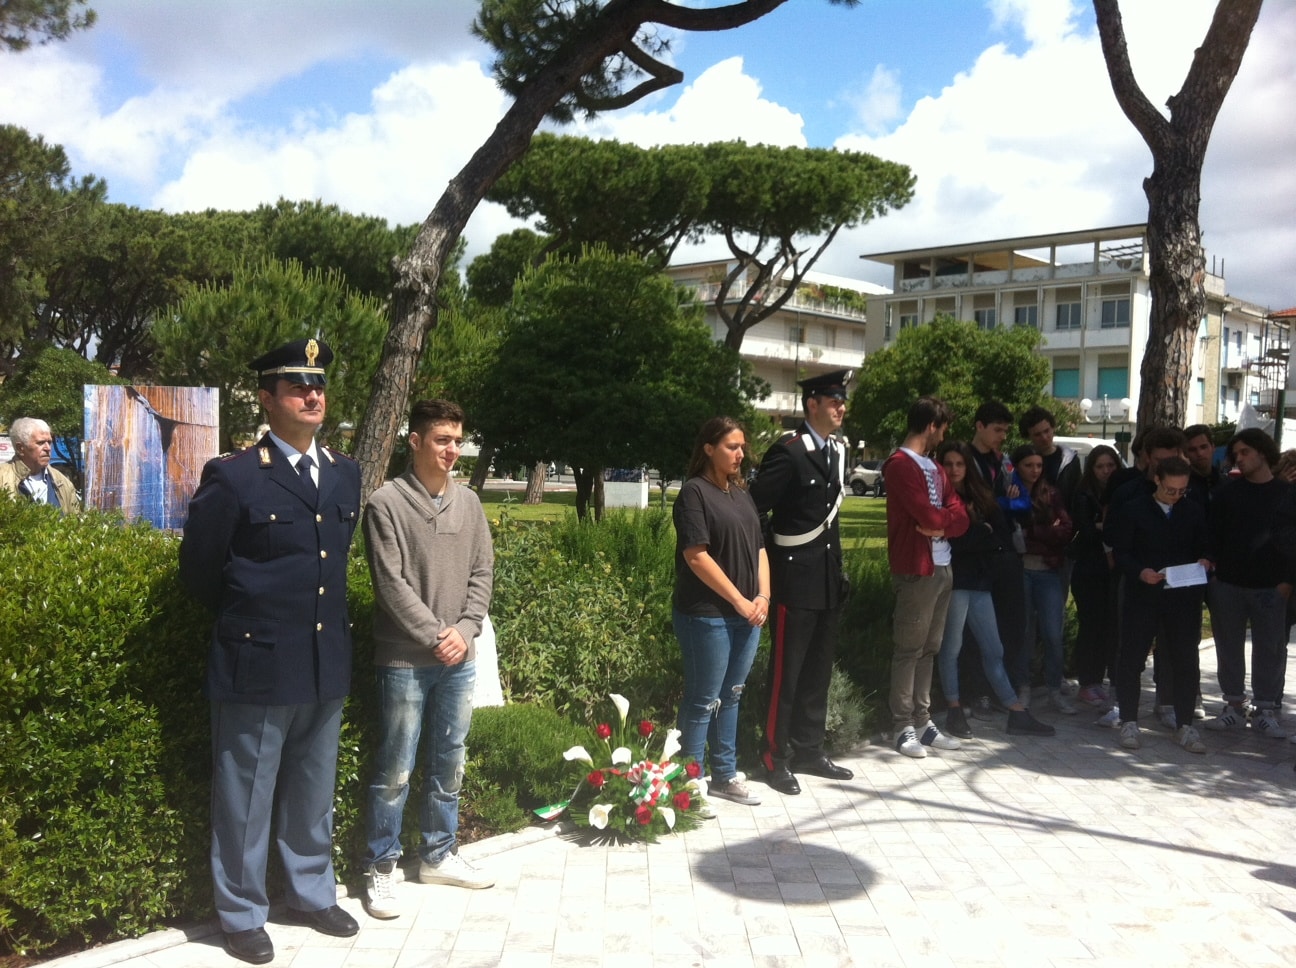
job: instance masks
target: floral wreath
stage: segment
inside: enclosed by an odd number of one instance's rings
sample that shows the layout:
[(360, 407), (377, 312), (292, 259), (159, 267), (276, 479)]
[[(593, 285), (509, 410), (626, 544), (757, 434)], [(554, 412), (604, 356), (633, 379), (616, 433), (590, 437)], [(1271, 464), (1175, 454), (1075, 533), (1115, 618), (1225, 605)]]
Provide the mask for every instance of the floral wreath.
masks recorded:
[(570, 798), (533, 811), (544, 820), (553, 820), (570, 810), (571, 819), (578, 827), (595, 829), (633, 840), (652, 842), (662, 833), (693, 829), (699, 822), (700, 805), (707, 789), (699, 765), (690, 758), (678, 761), (673, 759), (680, 749), (678, 728), (667, 730), (660, 757), (653, 759), (648, 751), (656, 729), (651, 721), (642, 719), (629, 737), (627, 726), (630, 704), (622, 695), (609, 695), (617, 711), (617, 727), (601, 721), (594, 728), (597, 761), (584, 746), (575, 746), (564, 753), (564, 759), (577, 765), (581, 775)]

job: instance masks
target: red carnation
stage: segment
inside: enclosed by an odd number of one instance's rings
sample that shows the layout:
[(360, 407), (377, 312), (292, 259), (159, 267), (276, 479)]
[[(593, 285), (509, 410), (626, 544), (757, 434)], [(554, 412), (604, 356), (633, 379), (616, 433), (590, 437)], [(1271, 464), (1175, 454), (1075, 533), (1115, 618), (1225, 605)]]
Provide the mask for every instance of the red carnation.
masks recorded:
[(651, 807), (645, 804), (640, 804), (635, 811), (635, 820), (641, 825), (645, 826), (651, 823), (653, 815), (653, 811)]
[(610, 725), (606, 723), (601, 723), (596, 726), (596, 733), (599, 738), (605, 740), (610, 738), (612, 731)]
[(654, 726), (650, 721), (644, 720), (639, 723), (638, 729), (639, 735), (644, 738), (648, 738), (654, 731)]
[(606, 781), (606, 777), (602, 771), (595, 770), (587, 775), (587, 782), (596, 789), (602, 788)]
[(701, 768), (697, 762), (690, 762), (685, 766), (686, 773), (689, 778), (696, 779), (701, 775)]
[(688, 791), (682, 791), (673, 796), (673, 801), (676, 808), (683, 812), (687, 812), (690, 808), (691, 804), (691, 798)]

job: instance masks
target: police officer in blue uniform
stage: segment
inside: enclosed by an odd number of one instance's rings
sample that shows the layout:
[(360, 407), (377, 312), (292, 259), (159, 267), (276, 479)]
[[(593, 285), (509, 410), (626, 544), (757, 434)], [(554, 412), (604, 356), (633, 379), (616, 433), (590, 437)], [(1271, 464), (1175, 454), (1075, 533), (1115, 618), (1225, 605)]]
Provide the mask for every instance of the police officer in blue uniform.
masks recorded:
[(360, 507), (360, 474), (355, 461), (314, 442), (325, 413), (325, 369), (334, 355), (322, 340), (302, 339), (277, 348), (248, 364), (259, 375), (259, 399), (268, 416), (269, 432), (252, 448), (208, 462), (190, 506), (180, 553), (180, 577), (193, 596), (217, 612), (209, 649), (205, 693), (210, 701), (213, 760), (211, 857), (216, 909), (230, 954), (257, 965), (274, 959), (273, 945), (264, 927), (269, 907), (265, 879), (272, 819), (286, 877), (289, 916), (326, 934), (347, 938), (358, 931), (357, 921), (338, 906), (331, 854), (333, 801), (341, 710), (350, 685), (352, 647), (346, 601), (347, 557)]
[(828, 693), (836, 647), (837, 629), (845, 594), (838, 520), (847, 468), (845, 447), (831, 436), (841, 427), (851, 371), (842, 369), (800, 381), (805, 419), (799, 429), (784, 435), (765, 454), (750, 492), (761, 514), (770, 513), (771, 532), (768, 539), (774, 607), (769, 617), (772, 641), (768, 681), (769, 703), (764, 728), (762, 759), (770, 787), (789, 796), (801, 793), (796, 772), (845, 781), (854, 777), (852, 771), (833, 762), (823, 751)]

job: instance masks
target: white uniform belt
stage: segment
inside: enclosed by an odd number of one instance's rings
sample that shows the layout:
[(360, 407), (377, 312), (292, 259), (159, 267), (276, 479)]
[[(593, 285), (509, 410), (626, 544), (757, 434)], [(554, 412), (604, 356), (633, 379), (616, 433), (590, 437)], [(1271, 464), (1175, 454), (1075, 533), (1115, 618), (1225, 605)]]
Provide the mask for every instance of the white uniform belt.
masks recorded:
[(835, 504), (825, 520), (811, 531), (795, 535), (786, 535), (775, 532), (773, 536), (774, 544), (780, 547), (794, 547), (803, 545), (813, 541), (830, 528), (836, 517), (842, 503), (843, 492), (839, 491)]

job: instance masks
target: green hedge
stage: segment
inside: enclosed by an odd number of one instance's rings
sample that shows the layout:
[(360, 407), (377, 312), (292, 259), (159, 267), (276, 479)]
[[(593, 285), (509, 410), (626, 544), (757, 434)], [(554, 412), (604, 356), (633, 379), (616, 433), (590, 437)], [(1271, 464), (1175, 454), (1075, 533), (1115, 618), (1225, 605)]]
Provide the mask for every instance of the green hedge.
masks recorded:
[[(209, 918), (209, 706), (201, 694), (211, 616), (187, 597), (176, 578), (177, 538), (93, 512), (74, 518), (0, 494), (0, 743), (5, 765), (0, 774), (0, 953), (33, 953), (57, 944), (139, 935), (164, 923)], [(667, 725), (674, 717), (682, 682), (678, 648), (670, 629), (674, 537), (668, 514), (656, 510), (610, 515), (598, 525), (570, 517), (554, 524), (526, 524), (503, 515), (494, 525), (497, 561), (493, 615), (500, 645), (500, 670), (511, 706), (477, 711), (470, 737), (464, 802), (479, 831), (515, 830), (529, 821), (529, 808), (564, 797), (568, 770), (561, 751), (588, 738), (589, 715), (614, 691), (628, 696), (637, 714)], [(335, 809), (335, 868), (344, 882), (359, 884), (369, 755), (377, 749), (369, 640), (374, 601), (363, 556), (352, 557), (349, 600), (356, 644), (354, 686), (343, 718)], [(843, 625), (842, 664), (856, 682), (875, 682), (876, 655), (861, 646), (876, 615), (853, 604)], [(763, 657), (744, 708), (744, 747), (751, 762)], [(417, 796), (410, 796), (406, 828), (409, 848), (417, 843)], [(846, 730), (858, 729), (858, 712), (845, 711)], [(858, 694), (847, 682), (843, 702), (858, 703)], [(271, 888), (280, 882), (275, 860), (271, 860)]]

